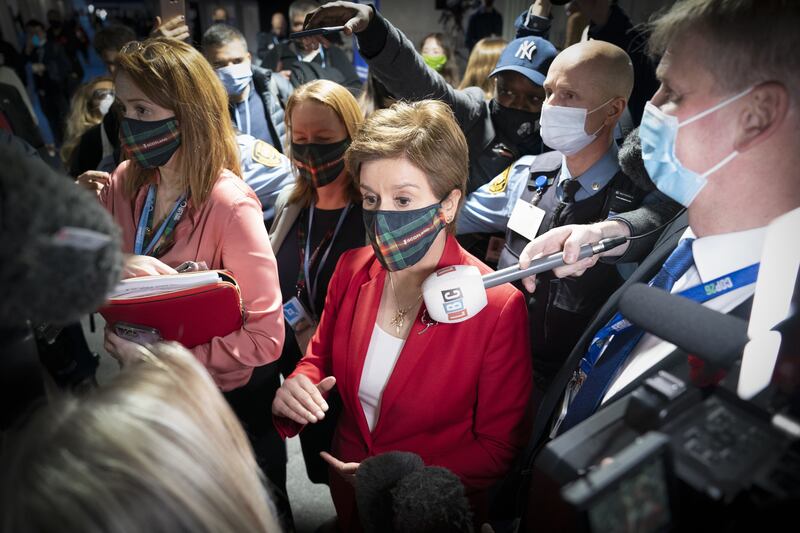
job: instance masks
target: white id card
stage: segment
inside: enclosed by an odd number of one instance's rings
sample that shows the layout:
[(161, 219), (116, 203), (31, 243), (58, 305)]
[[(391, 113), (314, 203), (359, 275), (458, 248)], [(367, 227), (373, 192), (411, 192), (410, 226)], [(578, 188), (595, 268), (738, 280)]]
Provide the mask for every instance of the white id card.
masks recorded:
[(544, 210), (524, 200), (518, 199), (512, 212), (507, 227), (531, 241), (535, 238), (545, 215)]

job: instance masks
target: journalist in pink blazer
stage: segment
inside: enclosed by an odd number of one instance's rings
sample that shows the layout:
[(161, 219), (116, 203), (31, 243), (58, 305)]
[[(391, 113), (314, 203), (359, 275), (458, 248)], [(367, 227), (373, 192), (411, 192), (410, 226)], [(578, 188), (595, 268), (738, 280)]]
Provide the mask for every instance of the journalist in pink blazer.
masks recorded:
[[(127, 254), (122, 277), (176, 273), (174, 268), (186, 261), (205, 262), (209, 269), (230, 269), (240, 286), (245, 315), (241, 329), (190, 350), (203, 363), (222, 390), (227, 391), (247, 384), (254, 368), (276, 360), (280, 356), (284, 335), (283, 318), (276, 263), (264, 225), (260, 201), (240, 176), (239, 151), (227, 110), (228, 96), (210, 65), (195, 48), (174, 39), (154, 38), (125, 45), (118, 56), (115, 76), (116, 104), (121, 110), (120, 139), (125, 160), (111, 175), (91, 170), (78, 178), (78, 183), (96, 192), (122, 230), (123, 251)], [(105, 349), (123, 363), (138, 356), (135, 345), (106, 330)]]

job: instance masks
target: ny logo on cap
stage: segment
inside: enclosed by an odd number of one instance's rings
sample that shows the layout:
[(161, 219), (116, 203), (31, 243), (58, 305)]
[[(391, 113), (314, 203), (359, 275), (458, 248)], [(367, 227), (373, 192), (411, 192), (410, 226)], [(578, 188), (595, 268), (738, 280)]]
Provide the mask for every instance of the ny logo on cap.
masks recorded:
[(528, 61), (532, 61), (532, 57), (536, 51), (535, 41), (523, 41), (520, 45), (515, 54), (516, 58), (524, 59)]

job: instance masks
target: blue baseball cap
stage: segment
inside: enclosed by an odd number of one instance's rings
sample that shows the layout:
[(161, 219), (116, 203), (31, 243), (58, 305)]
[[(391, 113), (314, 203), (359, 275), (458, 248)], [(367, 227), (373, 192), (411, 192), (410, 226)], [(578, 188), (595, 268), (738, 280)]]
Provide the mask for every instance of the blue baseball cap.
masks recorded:
[(547, 74), (550, 65), (558, 52), (552, 43), (545, 39), (538, 37), (523, 37), (511, 41), (503, 51), (494, 70), (490, 73), (490, 77), (502, 71), (515, 71), (530, 79), (535, 85), (542, 86)]

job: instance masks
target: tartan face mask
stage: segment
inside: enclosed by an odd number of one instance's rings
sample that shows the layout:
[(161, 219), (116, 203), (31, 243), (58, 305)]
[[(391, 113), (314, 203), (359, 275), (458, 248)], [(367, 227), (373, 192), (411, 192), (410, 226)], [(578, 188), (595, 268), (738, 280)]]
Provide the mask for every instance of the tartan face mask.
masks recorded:
[(411, 267), (422, 259), (429, 249), (438, 234), (446, 225), (445, 216), (441, 209), (441, 202), (416, 210), (403, 211), (363, 210), (363, 217), (367, 235), (376, 256), (385, 269), (392, 272)]
[(315, 188), (323, 187), (333, 182), (345, 168), (343, 156), (350, 144), (350, 138), (341, 141), (327, 144), (305, 144), (291, 143), (291, 154), (301, 177)]
[(157, 121), (143, 121), (125, 118), (121, 121), (120, 140), (128, 157), (134, 159), (144, 168), (153, 168), (162, 166), (167, 163), (181, 144), (181, 137), (176, 118), (172, 117)]

